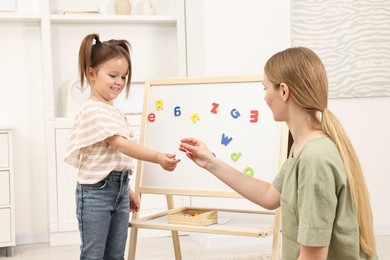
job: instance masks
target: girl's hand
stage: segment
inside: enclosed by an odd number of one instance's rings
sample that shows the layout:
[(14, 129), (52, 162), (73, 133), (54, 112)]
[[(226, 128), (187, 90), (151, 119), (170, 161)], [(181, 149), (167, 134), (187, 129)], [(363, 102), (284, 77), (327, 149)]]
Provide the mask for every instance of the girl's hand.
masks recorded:
[(135, 193), (134, 193), (131, 189), (129, 193), (130, 203), (130, 212), (135, 213), (133, 212), (138, 212), (140, 207), (140, 204), (139, 199)]
[(176, 167), (178, 162), (180, 162), (180, 159), (175, 159), (176, 155), (172, 154), (164, 153), (159, 153), (158, 156), (157, 160), (161, 167), (166, 170), (169, 171), (173, 171)]
[(194, 138), (182, 138), (179, 146), (179, 150), (186, 153), (186, 156), (196, 163), (199, 166), (203, 168), (207, 168), (208, 163), (213, 156), (213, 155), (207, 147), (203, 142)]

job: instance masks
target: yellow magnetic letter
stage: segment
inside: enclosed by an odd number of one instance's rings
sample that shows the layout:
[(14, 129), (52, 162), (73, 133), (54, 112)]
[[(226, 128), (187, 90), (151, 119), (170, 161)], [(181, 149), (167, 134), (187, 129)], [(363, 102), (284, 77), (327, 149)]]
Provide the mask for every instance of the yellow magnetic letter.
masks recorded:
[(194, 113), (191, 117), (192, 122), (195, 123), (197, 123), (195, 122), (200, 120), (200, 119), (197, 113)]
[(163, 107), (163, 101), (161, 100), (157, 100), (155, 101), (156, 107), (156, 111), (160, 110), (161, 109), (162, 111)]

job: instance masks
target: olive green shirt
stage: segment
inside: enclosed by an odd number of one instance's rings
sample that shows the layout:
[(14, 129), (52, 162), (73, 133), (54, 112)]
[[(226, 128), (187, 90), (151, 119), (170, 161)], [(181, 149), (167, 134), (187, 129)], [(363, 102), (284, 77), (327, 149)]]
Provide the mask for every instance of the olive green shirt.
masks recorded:
[(300, 245), (324, 247), (329, 246), (328, 259), (344, 260), (353, 259), (366, 259), (360, 255), (359, 238), (359, 231), (357, 217), (354, 211), (350, 194), (348, 189), (346, 171), (339, 152), (334, 142), (328, 137), (322, 137), (311, 141), (305, 145), (301, 152), (296, 158), (291, 156), (287, 159), (273, 183), (274, 187), (281, 193), (282, 233), (282, 253), (283, 259), (297, 259), (299, 255)]

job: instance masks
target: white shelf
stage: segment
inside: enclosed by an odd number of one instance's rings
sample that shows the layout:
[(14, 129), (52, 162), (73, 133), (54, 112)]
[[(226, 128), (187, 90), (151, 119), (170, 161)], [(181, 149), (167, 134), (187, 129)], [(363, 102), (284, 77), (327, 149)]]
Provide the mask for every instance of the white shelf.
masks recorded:
[(88, 15), (51, 15), (50, 18), (52, 23), (76, 23), (80, 22), (87, 23), (141, 23), (145, 24), (149, 23), (156, 24), (176, 24), (176, 18), (172, 16), (168, 16), (156, 15), (152, 16), (140, 15), (130, 15), (126, 16), (122, 15), (107, 15), (92, 14)]
[(41, 16), (39, 15), (21, 14), (9, 13), (0, 13), (0, 22), (19, 22), (17, 23), (24, 22), (40, 22), (41, 20)]

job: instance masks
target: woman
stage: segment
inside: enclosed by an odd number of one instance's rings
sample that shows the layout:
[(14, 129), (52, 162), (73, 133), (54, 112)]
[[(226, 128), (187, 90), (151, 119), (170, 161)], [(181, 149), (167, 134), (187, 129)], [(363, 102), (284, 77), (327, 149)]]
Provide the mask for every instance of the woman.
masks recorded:
[(265, 65), (263, 84), (266, 91), (265, 100), (272, 111), (274, 120), (286, 122), (291, 132), (294, 143), (288, 158), (272, 184), (264, 181), (249, 177), (232, 168), (224, 162), (213, 156), (204, 143), (193, 138), (182, 138), (179, 149), (197, 164), (210, 172), (244, 197), (265, 208), (273, 210), (281, 206), (282, 216), (282, 251), (283, 259), (377, 259), (376, 253), (369, 195), (358, 158), (346, 134), (338, 120), (327, 108), (328, 98), (328, 83), (325, 69), (319, 57), (308, 48), (298, 47), (287, 49), (272, 56)]

